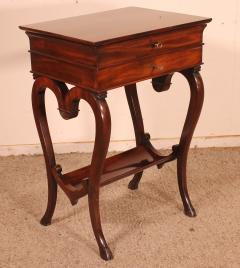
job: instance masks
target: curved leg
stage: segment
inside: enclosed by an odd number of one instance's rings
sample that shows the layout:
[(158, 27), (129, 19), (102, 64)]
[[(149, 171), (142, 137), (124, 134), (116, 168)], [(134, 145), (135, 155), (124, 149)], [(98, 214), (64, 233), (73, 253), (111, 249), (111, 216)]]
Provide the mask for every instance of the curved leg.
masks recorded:
[(52, 177), (51, 169), (56, 165), (54, 153), (50, 134), (46, 115), (45, 104), (45, 93), (46, 87), (57, 87), (61, 90), (66, 91), (65, 84), (56, 82), (45, 79), (37, 79), (33, 85), (32, 94), (32, 104), (35, 121), (41, 143), (44, 155), (47, 173), (48, 183), (48, 199), (47, 208), (45, 213), (40, 222), (44, 226), (51, 224), (51, 220), (55, 209), (57, 196), (57, 184), (53, 176)]
[(56, 205), (57, 195), (57, 184), (51, 174), (47, 174), (48, 182), (48, 195), (47, 208), (43, 216), (40, 221), (41, 225), (46, 226), (51, 224), (52, 217), (54, 213)]
[(196, 216), (196, 213), (191, 203), (187, 189), (186, 172), (187, 158), (191, 140), (199, 117), (201, 112), (204, 96), (204, 89), (203, 82), (201, 76), (199, 72), (201, 68), (193, 68), (191, 69), (185, 70), (181, 72), (185, 77), (189, 83), (191, 94), (189, 106), (186, 119), (184, 125), (179, 144), (177, 147), (177, 170), (178, 182), (180, 193), (184, 208), (184, 212), (187, 216), (192, 217)]
[(95, 105), (91, 105), (95, 115), (96, 125), (96, 129), (95, 142), (90, 171), (88, 190), (88, 196), (90, 216), (93, 229), (95, 237), (97, 241), (99, 247), (100, 255), (104, 260), (109, 260), (113, 258), (110, 248), (108, 246), (103, 234), (101, 223), (99, 205), (99, 198), (100, 178), (103, 171), (104, 163), (108, 149), (110, 139), (111, 125), (111, 121), (109, 109), (107, 104), (105, 100), (106, 95), (99, 95), (99, 94), (92, 97), (96, 100), (92, 103)]
[[(138, 98), (136, 84), (133, 84), (125, 86), (125, 91), (130, 111), (134, 128), (136, 143), (137, 146), (142, 144), (145, 139), (144, 127), (143, 122), (140, 106)], [(133, 190), (138, 189), (138, 186), (140, 181), (143, 174), (142, 170), (141, 172), (135, 174), (131, 181), (129, 182), (128, 187), (129, 189)]]
[[(78, 107), (80, 99), (84, 99), (91, 107), (94, 113), (96, 125), (96, 133), (95, 142), (88, 183), (88, 195), (90, 216), (93, 229), (99, 248), (101, 257), (105, 260), (109, 260), (113, 258), (112, 254), (107, 244), (102, 231), (99, 206), (99, 196), (100, 180), (104, 165), (110, 139), (111, 123), (110, 113), (107, 104), (105, 100), (106, 92), (95, 94), (74, 86), (70, 91), (63, 83), (49, 79), (45, 77), (38, 77), (33, 85), (32, 98), (34, 115), (44, 154), (48, 176), (49, 192), (48, 206), (46, 212), (41, 221), (41, 223), (45, 225), (50, 224), (56, 203), (57, 185), (54, 179), (53, 174), (57, 173), (61, 174), (61, 167), (56, 165), (54, 153), (51, 139), (47, 122), (44, 98), (46, 88), (51, 89), (55, 95), (58, 101), (59, 109), (61, 116), (65, 119), (75, 118), (78, 114)], [(73, 197), (72, 204), (75, 200)]]

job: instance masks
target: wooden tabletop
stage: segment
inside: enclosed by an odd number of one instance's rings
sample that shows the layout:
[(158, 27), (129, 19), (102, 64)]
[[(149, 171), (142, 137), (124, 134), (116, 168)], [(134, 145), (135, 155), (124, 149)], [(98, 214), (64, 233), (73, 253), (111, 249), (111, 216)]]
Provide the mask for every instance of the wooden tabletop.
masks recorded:
[(207, 18), (182, 14), (142, 8), (134, 7), (124, 8), (73, 17), (38, 23), (24, 26), (20, 26), (20, 29), (30, 32), (38, 33), (59, 38), (73, 41), (90, 45), (102, 45), (107, 43), (111, 43), (116, 41), (120, 41), (145, 35), (155, 33), (171, 30), (181, 27), (193, 25), (200, 23), (206, 23), (212, 20)]

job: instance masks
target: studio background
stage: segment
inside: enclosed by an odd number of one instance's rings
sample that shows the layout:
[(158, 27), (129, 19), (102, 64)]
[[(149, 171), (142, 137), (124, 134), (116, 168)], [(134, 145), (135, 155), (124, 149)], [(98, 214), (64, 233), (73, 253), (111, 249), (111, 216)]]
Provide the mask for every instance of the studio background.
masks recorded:
[[(0, 32), (1, 36), (0, 51), (0, 75), (1, 87), (0, 110), (1, 116), (0, 155), (42, 153), (32, 113), (31, 100), (32, 76), (29, 72), (31, 68), (30, 63), (30, 56), (27, 51), (29, 47), (29, 39), (17, 27), (21, 25), (119, 8), (127, 6), (135, 6), (189, 14), (210, 17), (214, 19), (204, 31), (203, 67), (201, 72), (205, 85), (205, 100), (201, 116), (195, 132), (191, 146), (207, 147), (218, 146), (240, 146), (240, 24), (240, 0), (218, 1), (199, 1), (183, 0), (161, 1), (152, 0), (146, 1), (128, 0), (106, 1), (56, 0), (21, 0), (6, 0), (0, 2)], [(157, 93), (152, 89), (150, 80), (138, 83), (138, 90), (146, 131), (150, 133), (156, 148), (167, 148), (178, 141), (185, 118), (189, 100), (189, 88), (184, 78), (179, 74), (175, 74), (169, 91)], [(48, 119), (56, 153), (77, 151), (87, 152), (92, 150), (95, 131), (94, 117), (88, 105), (81, 100), (79, 117), (66, 121), (61, 118), (57, 109), (57, 103), (53, 94), (48, 91), (46, 99)], [(120, 90), (109, 91), (107, 99), (112, 117), (112, 129), (110, 150), (124, 150), (134, 145), (134, 134), (130, 115), (124, 91)]]

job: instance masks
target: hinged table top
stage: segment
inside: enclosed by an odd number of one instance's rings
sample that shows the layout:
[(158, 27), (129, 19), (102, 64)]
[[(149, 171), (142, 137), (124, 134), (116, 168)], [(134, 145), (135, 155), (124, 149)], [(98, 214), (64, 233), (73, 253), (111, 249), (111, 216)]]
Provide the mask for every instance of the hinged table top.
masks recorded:
[(182, 14), (135, 7), (128, 7), (108, 11), (85, 15), (38, 23), (24, 26), (20, 26), (20, 28), (28, 32), (34, 32), (49, 36), (53, 36), (62, 39), (70, 40), (76, 42), (95, 46), (129, 39), (154, 33), (162, 32), (192, 25), (206, 23), (212, 20), (207, 18)]

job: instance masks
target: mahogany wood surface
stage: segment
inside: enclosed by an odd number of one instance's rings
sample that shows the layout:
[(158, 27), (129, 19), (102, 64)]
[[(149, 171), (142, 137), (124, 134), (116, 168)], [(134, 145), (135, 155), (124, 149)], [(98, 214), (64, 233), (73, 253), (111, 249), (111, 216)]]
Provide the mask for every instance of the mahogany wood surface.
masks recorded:
[(20, 26), (21, 29), (25, 30), (30, 40), (30, 47), (32, 72), (40, 76), (46, 76), (55, 80), (65, 82), (97, 92), (104, 91), (125, 85), (166, 74), (170, 71), (178, 71), (182, 69), (200, 65), (202, 61), (202, 34), (207, 22), (212, 19), (200, 17), (141, 8), (130, 7), (115, 10), (46, 22), (38, 23), (26, 26)]
[[(125, 86), (125, 91), (132, 119), (134, 129), (136, 144), (136, 146), (143, 145), (146, 137), (144, 130), (144, 127), (142, 115), (140, 106), (137, 93), (137, 89), (136, 84), (130, 84), (132, 85)], [(141, 178), (143, 174), (143, 171), (141, 171), (137, 173), (136, 172), (132, 180), (128, 183), (128, 188), (134, 190), (138, 188), (138, 185)]]
[(123, 8), (90, 14), (44, 22), (37, 23), (29, 25), (21, 26), (21, 29), (28, 31), (42, 34), (89, 45), (99, 45), (126, 40), (145, 35), (157, 33), (182, 28), (188, 26), (207, 23), (212, 20), (209, 18), (156, 10), (137, 7), (126, 7)]
[[(31, 63), (33, 76), (35, 80), (32, 91), (32, 102), (34, 116), (44, 155), (47, 173), (48, 185), (48, 201), (45, 213), (41, 220), (42, 225), (50, 224), (55, 208), (57, 197), (57, 184), (63, 190), (73, 206), (80, 198), (88, 194), (89, 210), (93, 231), (99, 248), (100, 256), (105, 260), (113, 259), (113, 255), (103, 235), (99, 206), (100, 187), (104, 186), (129, 175), (134, 175), (128, 185), (129, 189), (137, 190), (143, 174), (143, 170), (154, 165), (160, 168), (166, 163), (177, 159), (177, 173), (179, 189), (186, 215), (192, 217), (197, 215), (191, 203), (187, 188), (186, 169), (189, 146), (202, 108), (204, 92), (203, 83), (200, 73), (200, 66), (202, 62), (203, 30), (211, 19), (161, 11), (132, 7), (25, 26), (20, 26), (28, 35), (30, 42)], [(191, 94), (189, 106), (179, 144), (173, 146), (170, 155), (162, 155), (155, 149), (151, 143), (149, 134), (145, 132), (137, 91), (136, 82), (152, 78), (152, 86), (155, 91), (160, 92), (168, 90), (171, 85), (171, 80), (174, 72), (180, 72), (188, 81)], [(65, 119), (70, 119), (78, 116), (80, 99), (86, 101), (90, 106), (94, 114), (96, 130), (95, 141), (91, 164), (67, 173), (63, 172), (62, 168), (56, 161), (48, 125), (45, 106), (45, 92), (47, 88), (51, 90), (57, 98), (60, 115)], [(110, 139), (111, 127), (111, 118), (106, 99), (107, 91), (121, 86), (125, 87), (126, 96), (132, 119), (136, 142), (136, 147), (106, 159)], [(72, 88), (67, 88), (66, 83), (73, 84)]]
[[(104, 186), (122, 178), (126, 177), (133, 174), (139, 174), (145, 169), (152, 166), (160, 164), (162, 165), (167, 162), (174, 160), (177, 158), (174, 152), (166, 156), (156, 155), (152, 155), (151, 152), (152, 151), (148, 152), (145, 147), (140, 145), (135, 148), (129, 150), (112, 157), (106, 159), (103, 171), (100, 180), (100, 186)], [(67, 194), (71, 202), (74, 203), (81, 197), (88, 193), (87, 187), (90, 169), (92, 165), (90, 165), (74, 171), (64, 174), (54, 173), (54, 176), (57, 181), (61, 181), (60, 186), (65, 190), (68, 186), (70, 190)], [(74, 192), (74, 195), (71, 194)]]

